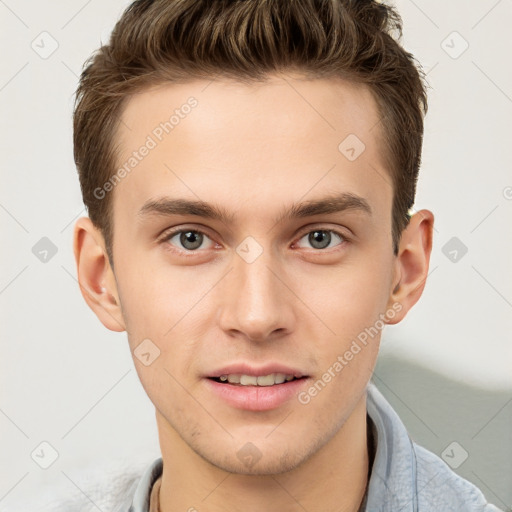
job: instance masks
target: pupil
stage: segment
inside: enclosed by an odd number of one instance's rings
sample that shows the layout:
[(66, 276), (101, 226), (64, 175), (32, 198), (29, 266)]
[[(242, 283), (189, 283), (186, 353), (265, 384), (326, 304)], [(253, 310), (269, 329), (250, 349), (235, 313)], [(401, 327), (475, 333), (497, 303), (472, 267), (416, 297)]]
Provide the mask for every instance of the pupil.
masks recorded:
[(185, 248), (190, 249), (196, 249), (201, 246), (202, 240), (202, 234), (194, 231), (190, 231), (181, 233), (180, 238), (180, 242)]
[(317, 230), (310, 233), (309, 237), (309, 241), (314, 248), (322, 249), (329, 246), (331, 239), (331, 235), (329, 232), (322, 230)]

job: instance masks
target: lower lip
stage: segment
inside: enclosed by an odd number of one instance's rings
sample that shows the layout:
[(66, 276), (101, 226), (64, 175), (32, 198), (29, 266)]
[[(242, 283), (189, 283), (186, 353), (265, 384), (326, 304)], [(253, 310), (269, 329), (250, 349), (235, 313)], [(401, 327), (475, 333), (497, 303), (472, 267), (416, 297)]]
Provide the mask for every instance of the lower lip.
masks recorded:
[(309, 378), (303, 378), (271, 386), (252, 386), (232, 385), (218, 382), (207, 378), (206, 381), (211, 390), (233, 407), (246, 410), (255, 411), (260, 411), (269, 410), (277, 408), (296, 396), (308, 383)]

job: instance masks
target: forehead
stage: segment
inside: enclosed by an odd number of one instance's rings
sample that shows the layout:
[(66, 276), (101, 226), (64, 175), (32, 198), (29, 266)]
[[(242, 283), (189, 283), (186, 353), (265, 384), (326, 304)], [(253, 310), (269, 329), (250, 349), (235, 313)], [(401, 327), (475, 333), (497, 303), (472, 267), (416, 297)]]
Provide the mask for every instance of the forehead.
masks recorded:
[(388, 210), (391, 203), (391, 180), (384, 166), (377, 104), (368, 88), (338, 79), (307, 80), (289, 75), (275, 76), (263, 82), (248, 84), (226, 79), (213, 81), (199, 80), (183, 84), (166, 84), (151, 88), (133, 96), (126, 104), (117, 138), (119, 146), (118, 169), (124, 168), (124, 177), (116, 186), (114, 192), (114, 213), (133, 216), (148, 199), (167, 194), (173, 196), (235, 205), (240, 212), (253, 217), (256, 211), (262, 214), (274, 203), (279, 210), (285, 202), (296, 202), (301, 198), (310, 199), (333, 192), (349, 192), (367, 198), (377, 209)]
[[(211, 137), (223, 127), (225, 131), (234, 130), (239, 138), (256, 133), (263, 128), (268, 137), (309, 137), (317, 134), (342, 136), (349, 129), (367, 143), (379, 137), (380, 117), (375, 99), (367, 86), (336, 78), (314, 80), (292, 75), (269, 75), (264, 82), (243, 83), (230, 79), (200, 80), (184, 83), (157, 85), (133, 95), (127, 102), (121, 117), (120, 141), (131, 140), (130, 133), (134, 127), (138, 132), (151, 133), (158, 139), (169, 132), (160, 125), (170, 121), (172, 131), (183, 133), (185, 124), (193, 126), (195, 133), (200, 128)], [(189, 114), (193, 114), (193, 122), (181, 123)], [(300, 116), (303, 122), (297, 122)], [(196, 104), (189, 109), (191, 103)]]

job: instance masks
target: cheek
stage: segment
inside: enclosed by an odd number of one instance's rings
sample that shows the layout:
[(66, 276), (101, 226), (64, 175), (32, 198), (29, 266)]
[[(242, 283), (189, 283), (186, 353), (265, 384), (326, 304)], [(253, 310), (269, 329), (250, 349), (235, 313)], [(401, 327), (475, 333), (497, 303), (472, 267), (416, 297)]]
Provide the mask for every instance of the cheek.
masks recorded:
[(205, 297), (205, 293), (212, 286), (207, 278), (197, 280), (197, 285), (192, 285), (190, 272), (182, 272), (178, 269), (162, 268), (155, 265), (147, 265), (145, 270), (130, 272), (130, 268), (138, 268), (133, 262), (126, 261), (119, 271), (118, 288), (130, 347), (139, 378), (146, 392), (157, 408), (163, 407), (165, 403), (159, 404), (160, 400), (171, 395), (175, 397), (174, 404), (178, 406), (183, 390), (178, 383), (185, 383), (191, 373), (191, 366), (197, 357), (199, 341), (206, 335), (206, 326), (212, 327), (211, 311), (216, 311)]
[(146, 337), (164, 340), (172, 336), (174, 330), (183, 326), (182, 321), (194, 305), (198, 304), (207, 289), (206, 284), (198, 275), (194, 286), (194, 276), (177, 268), (148, 263), (138, 264), (133, 261), (125, 261), (119, 269), (118, 288), (127, 329), (132, 338)]
[(311, 308), (332, 332), (339, 336), (355, 336), (359, 330), (373, 324), (385, 310), (389, 296), (389, 288), (391, 280), (391, 263), (383, 258), (376, 257), (352, 258), (337, 267), (312, 269), (296, 277), (296, 283), (300, 284), (297, 293)]
[(323, 410), (330, 411), (334, 410), (341, 411), (350, 410), (356, 403), (360, 393), (365, 387), (373, 372), (379, 351), (380, 340), (384, 324), (380, 316), (385, 313), (387, 295), (379, 291), (383, 285), (376, 276), (360, 275), (355, 271), (348, 274), (346, 279), (339, 279), (340, 287), (330, 294), (329, 299), (323, 305), (320, 315), (323, 322), (330, 329), (320, 326), (312, 331), (315, 342), (314, 352), (318, 361), (318, 372), (312, 385), (302, 397), (304, 403), (312, 402), (312, 406), (321, 416)]
[(310, 315), (310, 324), (315, 347), (314, 351), (318, 360), (319, 376), (320, 381), (312, 393), (323, 391), (317, 403), (323, 403), (327, 406), (331, 400), (339, 406), (347, 405), (348, 396), (353, 390), (362, 389), (371, 376), (377, 359), (381, 335), (385, 325), (381, 317), (386, 311), (389, 291), (390, 271), (390, 261), (369, 258), (365, 261), (361, 258), (356, 262), (350, 262), (331, 273), (329, 280), (316, 279), (310, 275), (304, 283), (303, 294), (308, 287), (310, 291), (309, 299), (315, 304), (314, 309), (321, 321)]

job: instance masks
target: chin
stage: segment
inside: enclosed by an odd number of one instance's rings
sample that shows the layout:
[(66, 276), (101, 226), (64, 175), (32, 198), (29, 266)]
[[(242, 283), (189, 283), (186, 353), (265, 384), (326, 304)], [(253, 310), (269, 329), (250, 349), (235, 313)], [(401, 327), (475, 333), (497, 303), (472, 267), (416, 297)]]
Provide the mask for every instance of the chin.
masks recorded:
[[(233, 474), (259, 476), (276, 475), (293, 470), (309, 459), (320, 447), (315, 445), (312, 439), (306, 446), (304, 436), (295, 436), (291, 434), (270, 439), (275, 433), (270, 434), (267, 428), (265, 433), (260, 437), (236, 437), (224, 446), (220, 443), (210, 443), (206, 446), (193, 446), (192, 449), (201, 457), (209, 463), (222, 470)], [(211, 446), (216, 446), (213, 452)]]

